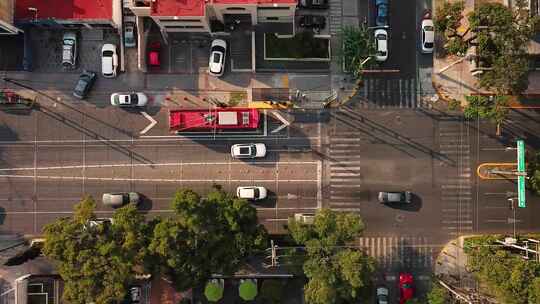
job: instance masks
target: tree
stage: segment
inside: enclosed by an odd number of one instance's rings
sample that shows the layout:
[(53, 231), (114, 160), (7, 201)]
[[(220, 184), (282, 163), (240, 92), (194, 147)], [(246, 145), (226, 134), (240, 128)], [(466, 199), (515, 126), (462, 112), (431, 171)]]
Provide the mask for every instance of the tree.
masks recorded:
[(450, 296), (447, 290), (438, 284), (436, 284), (432, 283), (432, 287), (430, 291), (427, 295), (427, 299), (429, 304), (445, 304), (449, 302), (450, 298)]
[(528, 179), (526, 181), (528, 189), (534, 193), (538, 195), (540, 194), (540, 152), (535, 152), (529, 159), (527, 163), (527, 175)]
[(229, 274), (234, 273), (245, 259), (261, 249), (266, 245), (267, 233), (263, 226), (257, 223), (257, 217), (256, 210), (244, 200), (236, 198), (216, 188), (204, 198), (194, 191), (185, 189), (177, 192), (172, 204), (175, 212), (174, 216), (160, 221), (155, 225), (149, 248), (152, 255), (159, 261), (160, 271), (171, 279), (176, 289), (182, 291), (203, 283), (214, 273)]
[(461, 25), (461, 20), (463, 17), (462, 12), (464, 8), (464, 1), (458, 1), (454, 2), (444, 1), (440, 7), (436, 11), (434, 18), (434, 23), (436, 31), (442, 33), (446, 33), (447, 31), (451, 33), (449, 36), (451, 36), (457, 32), (457, 30)]
[(136, 210), (134, 206), (127, 206), (118, 210), (114, 217), (115, 221), (111, 225), (105, 224), (94, 225), (89, 222), (95, 219), (94, 210), (96, 205), (92, 197), (86, 197), (75, 206), (75, 212), (73, 218), (62, 218), (45, 226), (44, 231), (45, 240), (43, 252), (47, 257), (53, 260), (64, 283), (63, 297), (67, 303), (83, 304), (94, 302), (98, 304), (111, 303), (122, 300), (125, 296), (128, 284), (133, 281), (136, 271), (135, 266), (144, 259), (145, 239), (140, 227), (144, 225), (144, 219)]
[(375, 54), (376, 50), (372, 32), (364, 25), (357, 27), (353, 27), (349, 26), (343, 27), (339, 35), (340, 36), (341, 50), (340, 58), (345, 70), (356, 78), (360, 78), (362, 71), (373, 64), (374, 58), (366, 60)]
[(260, 296), (264, 301), (264, 303), (273, 304), (277, 304), (281, 303), (283, 294), (283, 284), (280, 280), (270, 279), (265, 279), (262, 283)]
[(304, 224), (291, 219), (288, 226), (289, 232), (296, 243), (305, 245), (306, 255), (303, 268), (308, 281), (305, 287), (305, 299), (307, 303), (317, 304), (322, 303), (349, 303), (359, 299), (364, 292), (369, 289), (370, 277), (374, 270), (374, 262), (361, 251), (345, 248), (346, 244), (360, 235), (364, 228), (364, 224), (358, 215), (351, 213), (339, 213), (323, 208), (316, 216), (313, 225)]
[(464, 110), (464, 115), (467, 119), (471, 119), (480, 118), (489, 119), (497, 123), (501, 123), (505, 118), (508, 112), (508, 98), (505, 96), (465, 96), (468, 103)]

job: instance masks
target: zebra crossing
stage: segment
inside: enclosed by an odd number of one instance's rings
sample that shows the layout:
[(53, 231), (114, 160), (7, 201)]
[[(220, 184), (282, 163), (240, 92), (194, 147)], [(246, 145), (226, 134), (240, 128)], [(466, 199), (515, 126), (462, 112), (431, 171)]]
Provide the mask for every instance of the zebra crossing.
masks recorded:
[(469, 126), (460, 121), (441, 121), (439, 124), (439, 152), (449, 158), (448, 167), (451, 171), (441, 183), (442, 215), (442, 227), (450, 235), (455, 236), (473, 231), (472, 186), (472, 178), (470, 154)]
[(330, 160), (329, 164), (330, 184), (330, 202), (329, 204), (330, 208), (341, 211), (352, 211), (350, 212), (360, 211), (360, 199), (357, 194), (361, 189), (361, 156), (359, 151), (361, 146), (360, 139), (354, 131), (340, 131), (339, 134), (333, 134), (330, 138), (329, 152)]
[(417, 81), (415, 77), (399, 77), (386, 75), (368, 76), (363, 79), (362, 86), (359, 91), (353, 99), (363, 108), (423, 108), (429, 106), (419, 98)]
[(427, 237), (417, 236), (397, 236), (393, 237), (362, 237), (358, 239), (358, 246), (367, 254), (376, 260), (379, 267), (383, 269), (400, 269), (413, 268), (418, 269), (427, 268), (431, 268), (437, 251), (436, 246), (430, 245)]

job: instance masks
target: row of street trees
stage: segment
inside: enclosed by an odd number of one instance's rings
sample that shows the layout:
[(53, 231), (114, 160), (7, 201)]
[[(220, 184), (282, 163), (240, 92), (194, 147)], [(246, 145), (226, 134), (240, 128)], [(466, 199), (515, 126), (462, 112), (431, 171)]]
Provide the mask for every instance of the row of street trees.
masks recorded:
[(177, 192), (172, 204), (174, 215), (164, 218), (160, 217), (147, 221), (135, 206), (129, 205), (116, 210), (110, 224), (92, 224), (96, 220), (95, 209), (96, 205), (92, 197), (87, 197), (75, 206), (75, 212), (73, 218), (63, 218), (47, 225), (44, 229), (45, 241), (43, 253), (55, 262), (59, 273), (65, 282), (63, 298), (70, 303), (116, 303), (124, 298), (127, 286), (134, 281), (137, 274), (148, 274), (163, 275), (172, 282), (177, 290), (182, 291), (204, 283), (214, 273), (233, 274), (246, 258), (257, 253), (267, 245), (267, 233), (263, 226), (257, 223), (256, 209), (244, 200), (238, 199), (216, 188), (205, 198), (191, 190), (181, 190)]

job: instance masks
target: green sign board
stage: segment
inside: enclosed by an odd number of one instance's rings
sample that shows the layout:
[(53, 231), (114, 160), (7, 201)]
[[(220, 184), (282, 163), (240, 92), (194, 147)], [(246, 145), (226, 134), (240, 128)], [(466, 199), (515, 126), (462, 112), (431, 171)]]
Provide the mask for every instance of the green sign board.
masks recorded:
[[(525, 148), (524, 141), (522, 140), (518, 140), (517, 143), (517, 154), (518, 172), (521, 173), (526, 172), (525, 163)], [(526, 207), (525, 192), (525, 176), (518, 176), (518, 205), (521, 209)]]

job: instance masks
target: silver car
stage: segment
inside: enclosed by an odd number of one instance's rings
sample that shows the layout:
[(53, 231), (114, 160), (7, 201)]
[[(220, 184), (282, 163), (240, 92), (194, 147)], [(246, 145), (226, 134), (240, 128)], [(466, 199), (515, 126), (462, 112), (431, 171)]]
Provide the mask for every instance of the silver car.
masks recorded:
[(148, 99), (147, 95), (141, 92), (120, 92), (111, 94), (111, 105), (115, 106), (124, 107), (144, 107), (148, 103)]
[(77, 36), (75, 32), (65, 32), (63, 36), (62, 45), (62, 65), (67, 68), (74, 68), (76, 64), (77, 52)]
[(138, 193), (134, 192), (127, 192), (123, 193), (104, 193), (102, 196), (102, 201), (104, 205), (109, 206), (115, 208), (131, 203), (137, 205), (139, 204), (140, 200), (140, 196)]
[(378, 201), (381, 203), (411, 203), (411, 199), (412, 195), (410, 191), (401, 191), (399, 192), (379, 192), (378, 195)]

